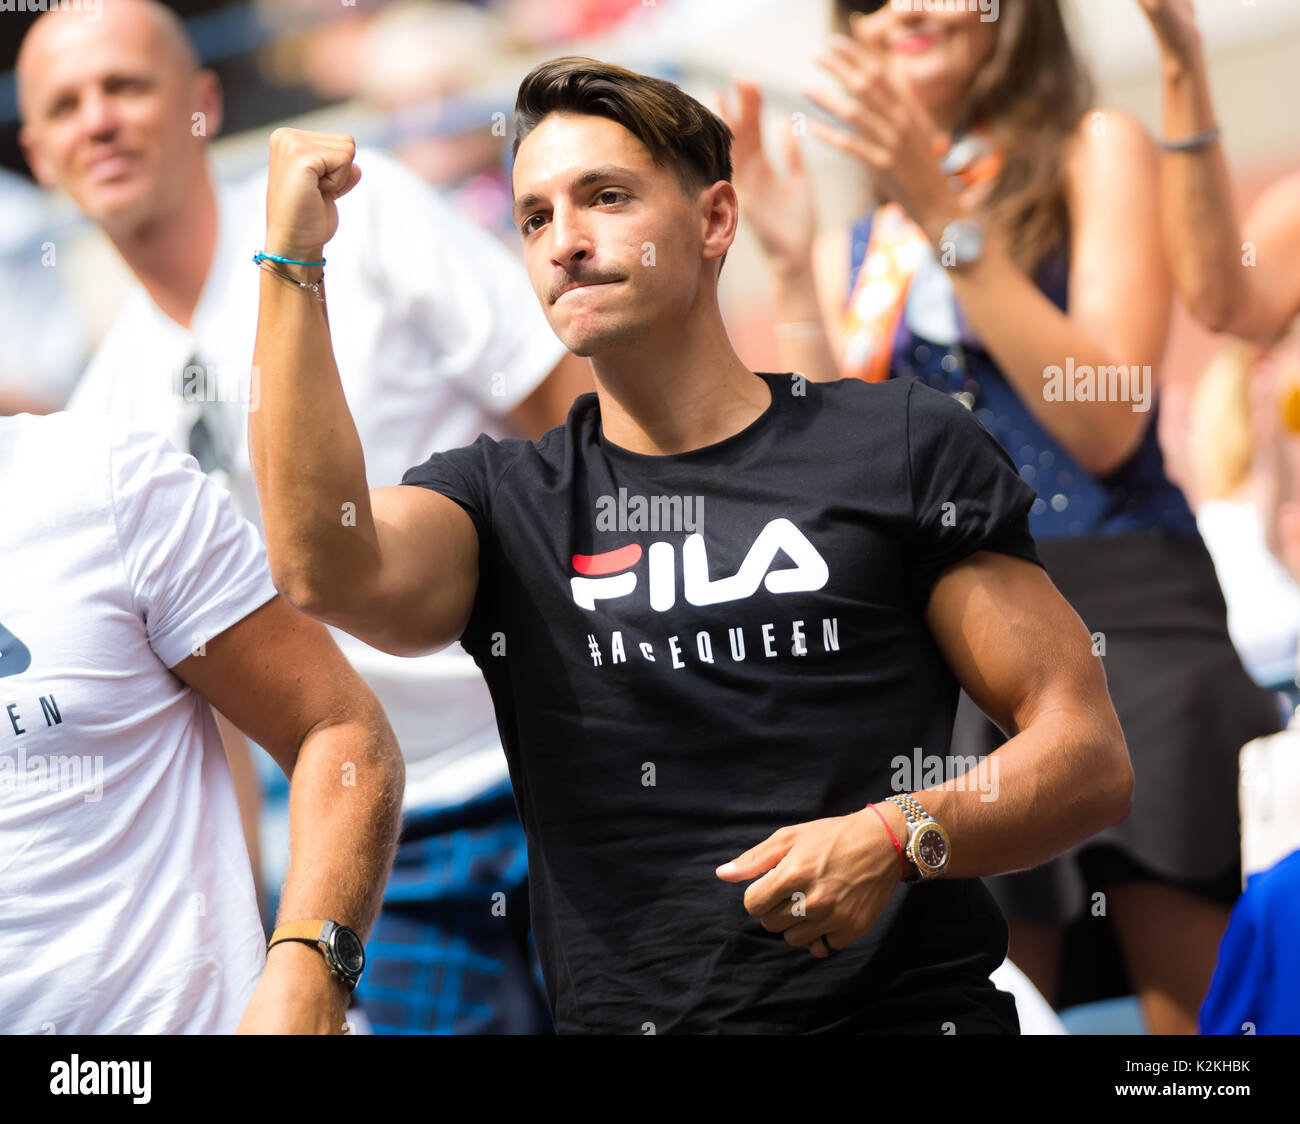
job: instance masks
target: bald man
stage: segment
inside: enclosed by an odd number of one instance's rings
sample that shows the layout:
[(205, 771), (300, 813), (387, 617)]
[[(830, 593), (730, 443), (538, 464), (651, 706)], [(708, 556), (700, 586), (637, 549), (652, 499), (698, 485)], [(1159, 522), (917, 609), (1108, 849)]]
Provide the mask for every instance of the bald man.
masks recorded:
[[(52, 11), (35, 21), (22, 45), (17, 68), (22, 148), (40, 182), (59, 186), (104, 230), (138, 281), (73, 396), (69, 409), (101, 413), (166, 436), (220, 478), (250, 521), (261, 520), (247, 451), (246, 418), (258, 400), (257, 373), (251, 372), (258, 289), (253, 252), (265, 249), (265, 173), (239, 184), (214, 183), (207, 161), (207, 142), (221, 127), (222, 102), (218, 79), (202, 68), (177, 16), (150, 0), (111, 0), (97, 24)], [(366, 153), (367, 182), (349, 201), (349, 233), (330, 245), (329, 286), (349, 313), (333, 324), (335, 346), (373, 487), (397, 483), (408, 465), (486, 434), (535, 438), (563, 419), (573, 399), (593, 386), (586, 363), (568, 354), (544, 321), (519, 263), (403, 166), (380, 152)], [(411, 661), (385, 655), (336, 630), (341, 648), (382, 702), (407, 757), (403, 837), (365, 981), (356, 991), (377, 1031), (533, 1033), (551, 1029), (527, 926), (526, 843), (517, 819), (489, 693), (475, 664), (461, 648)]]

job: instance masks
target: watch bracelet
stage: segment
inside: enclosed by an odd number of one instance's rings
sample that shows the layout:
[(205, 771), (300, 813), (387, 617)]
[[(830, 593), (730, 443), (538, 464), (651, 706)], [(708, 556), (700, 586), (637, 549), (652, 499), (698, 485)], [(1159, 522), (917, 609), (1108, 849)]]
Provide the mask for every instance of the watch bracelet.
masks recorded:
[(910, 822), (913, 818), (919, 822), (933, 819), (911, 794), (897, 794), (890, 798), (904, 813)]
[(915, 883), (922, 880), (920, 869), (913, 855), (913, 841), (918, 823), (904, 798), (896, 794), (888, 798), (888, 802), (893, 803), (904, 815), (907, 828), (907, 841), (902, 849), (908, 873), (904, 879), (905, 883)]
[(924, 824), (932, 824), (941, 831), (937, 822), (911, 794), (896, 794), (888, 799), (904, 812), (909, 829), (907, 842), (904, 852), (906, 862), (912, 872), (911, 876), (904, 881), (917, 882), (925, 881), (929, 876), (923, 874), (913, 851), (914, 841)]

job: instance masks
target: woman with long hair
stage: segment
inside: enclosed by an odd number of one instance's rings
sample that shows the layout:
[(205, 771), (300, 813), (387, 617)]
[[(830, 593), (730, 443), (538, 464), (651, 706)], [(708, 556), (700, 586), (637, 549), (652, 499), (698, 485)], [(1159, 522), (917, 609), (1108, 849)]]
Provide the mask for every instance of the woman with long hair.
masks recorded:
[[(757, 89), (738, 82), (739, 105), (723, 109), (735, 133), (736, 182), (743, 206), (778, 281), (783, 361), (812, 378), (914, 376), (963, 400), (998, 439), (1039, 494), (1029, 519), (1047, 571), (1088, 625), (1126, 735), (1136, 777), (1132, 816), (1043, 867), (987, 880), (1011, 924), (1010, 957), (1053, 1003), (1059, 997), (1063, 927), (1087, 914), (1112, 923), (1129, 978), (1152, 1033), (1193, 1032), (1230, 907), (1241, 890), (1236, 757), (1242, 744), (1281, 725), (1275, 701), (1250, 681), (1228, 639), (1222, 594), (1187, 501), (1165, 474), (1156, 428), (1155, 378), (1168, 332), (1172, 285), (1160, 242), (1157, 150), (1141, 126), (1121, 110), (1094, 107), (1088, 74), (1071, 45), (1058, 0), (1003, 0), (996, 20), (976, 10), (929, 12), (867, 0), (836, 0), (837, 33), (819, 63), (842, 87), (807, 95), (842, 124), (809, 123), (814, 134), (864, 164), (876, 193), (875, 205), (854, 224), (814, 237), (809, 177), (791, 143), (784, 173), (762, 152)], [(950, 752), (955, 756), (991, 753), (1006, 739), (964, 696)]]

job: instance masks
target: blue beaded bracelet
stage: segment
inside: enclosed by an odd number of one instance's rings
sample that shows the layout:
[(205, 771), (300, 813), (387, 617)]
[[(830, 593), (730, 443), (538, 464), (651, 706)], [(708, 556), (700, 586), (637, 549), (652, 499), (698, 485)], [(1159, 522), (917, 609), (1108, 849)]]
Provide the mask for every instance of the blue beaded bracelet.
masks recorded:
[(259, 251), (253, 255), (252, 262), (257, 264), (266, 259), (281, 264), (287, 264), (303, 266), (323, 266), (327, 263), (323, 258), (318, 261), (301, 261)]
[(1216, 125), (1211, 128), (1182, 139), (1160, 141), (1160, 146), (1165, 152), (1174, 153), (1185, 153), (1198, 152), (1209, 147), (1220, 138), (1220, 126)]

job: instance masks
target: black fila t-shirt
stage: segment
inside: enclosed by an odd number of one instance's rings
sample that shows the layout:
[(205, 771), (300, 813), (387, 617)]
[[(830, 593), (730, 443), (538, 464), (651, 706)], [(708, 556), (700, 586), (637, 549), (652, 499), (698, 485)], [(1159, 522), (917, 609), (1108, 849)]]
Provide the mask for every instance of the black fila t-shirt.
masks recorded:
[(577, 398), (566, 422), (536, 442), (480, 438), (471, 446), (436, 455), (403, 478), (454, 499), (471, 516), (479, 537), (480, 577), (471, 619), (462, 638), (489, 684), (528, 846), (532, 919), (557, 1031), (603, 1033), (1017, 1030), (1013, 1002), (987, 982), (1006, 952), (1006, 924), (979, 879), (900, 884), (873, 930), (829, 959), (819, 960), (765, 929), (742, 908), (746, 883), (723, 883), (714, 869), (788, 825), (852, 813), (897, 791), (924, 788), (947, 757), (958, 687), (922, 616), (932, 586), (946, 568), (983, 548), (1038, 561), (1026, 516), (1035, 496), (996, 441), (961, 404), (911, 379), (817, 384), (792, 375), (762, 374), (773, 394), (769, 408), (746, 429), (715, 445), (668, 457), (634, 454), (604, 440), (596, 395)]

